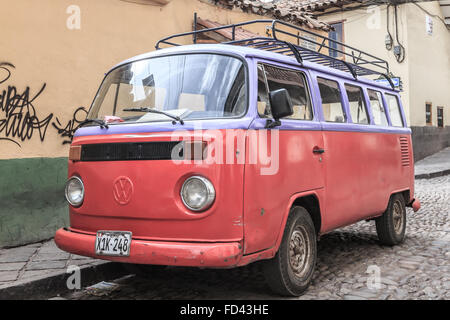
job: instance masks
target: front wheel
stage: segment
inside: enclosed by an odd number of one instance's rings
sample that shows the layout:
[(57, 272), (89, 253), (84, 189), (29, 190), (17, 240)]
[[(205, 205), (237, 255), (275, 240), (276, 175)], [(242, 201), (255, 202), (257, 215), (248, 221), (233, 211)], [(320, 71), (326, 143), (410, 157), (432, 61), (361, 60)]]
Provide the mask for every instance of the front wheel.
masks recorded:
[(274, 258), (264, 262), (264, 272), (266, 280), (271, 289), (278, 294), (285, 296), (300, 296), (305, 292), (311, 283), (314, 272), (317, 256), (317, 238), (315, 228), (312, 220), (307, 210), (302, 207), (293, 207), (290, 212), (279, 250)]
[(403, 242), (405, 238), (406, 228), (406, 210), (405, 201), (402, 195), (397, 194), (392, 196), (389, 202), (388, 207), (385, 213), (380, 217), (376, 219), (376, 228), (379, 239), (381, 243), (385, 245), (392, 246), (397, 245)]

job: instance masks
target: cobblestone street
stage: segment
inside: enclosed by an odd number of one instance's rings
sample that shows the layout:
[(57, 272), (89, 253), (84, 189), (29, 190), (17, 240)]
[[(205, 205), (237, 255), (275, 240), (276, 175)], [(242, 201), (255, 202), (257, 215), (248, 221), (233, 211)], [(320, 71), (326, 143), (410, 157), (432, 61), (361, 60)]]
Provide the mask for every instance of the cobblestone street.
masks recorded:
[[(448, 215), (450, 208), (450, 176), (427, 180), (416, 180), (416, 193), (422, 204), (422, 208), (417, 214), (408, 209), (407, 237), (404, 244), (393, 248), (380, 246), (377, 237), (374, 222), (363, 222), (323, 236), (319, 243), (318, 263), (313, 284), (302, 299), (450, 299), (450, 225)], [(74, 299), (277, 299), (265, 284), (260, 265), (257, 263), (243, 268), (228, 270), (204, 270), (185, 268), (169, 268), (165, 270), (153, 272), (146, 278), (130, 276), (114, 281), (119, 284), (116, 290), (103, 297), (91, 295), (85, 290), (72, 293), (64, 298)], [(381, 286), (377, 289), (369, 289), (367, 281), (370, 274), (366, 272), (373, 269), (379, 268), (381, 279)]]

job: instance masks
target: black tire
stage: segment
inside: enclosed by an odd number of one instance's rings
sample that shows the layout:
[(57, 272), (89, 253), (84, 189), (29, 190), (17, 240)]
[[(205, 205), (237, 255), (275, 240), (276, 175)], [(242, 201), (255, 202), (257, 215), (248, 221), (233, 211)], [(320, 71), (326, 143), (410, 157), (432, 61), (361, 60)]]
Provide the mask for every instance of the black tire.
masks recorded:
[(167, 266), (157, 265), (148, 265), (136, 264), (124, 263), (122, 264), (125, 270), (131, 274), (135, 274), (137, 276), (141, 278), (146, 278), (150, 277), (156, 273), (164, 270), (168, 267)]
[(311, 283), (315, 268), (317, 256), (317, 237), (314, 224), (307, 210), (302, 207), (293, 207), (288, 218), (280, 247), (275, 257), (270, 260), (264, 261), (263, 268), (266, 280), (270, 288), (276, 293), (283, 296), (300, 296), (305, 292)]
[(404, 241), (405, 237), (406, 229), (406, 210), (405, 201), (402, 195), (397, 194), (392, 196), (391, 197), (387, 209), (383, 215), (375, 220), (376, 224), (376, 228), (379, 240), (383, 245), (392, 246), (400, 244)]

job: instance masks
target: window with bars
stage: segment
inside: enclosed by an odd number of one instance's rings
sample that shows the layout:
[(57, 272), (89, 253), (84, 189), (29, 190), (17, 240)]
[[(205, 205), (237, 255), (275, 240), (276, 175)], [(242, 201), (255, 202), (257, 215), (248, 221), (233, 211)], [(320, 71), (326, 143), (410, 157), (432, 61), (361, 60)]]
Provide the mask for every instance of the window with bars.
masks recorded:
[(444, 126), (444, 108), (442, 107), (438, 107), (437, 110), (437, 119), (438, 127), (443, 128)]
[[(328, 37), (333, 40), (343, 43), (344, 36), (343, 35), (343, 24), (344, 23), (340, 22), (339, 23), (331, 24), (334, 30), (329, 32), (329, 33)], [(331, 42), (329, 45), (330, 47), (329, 52), (329, 56), (336, 58), (343, 59), (343, 54), (337, 50), (343, 51), (343, 47), (335, 42)]]
[(432, 125), (432, 105), (431, 103), (427, 103), (426, 106), (426, 124), (428, 125)]

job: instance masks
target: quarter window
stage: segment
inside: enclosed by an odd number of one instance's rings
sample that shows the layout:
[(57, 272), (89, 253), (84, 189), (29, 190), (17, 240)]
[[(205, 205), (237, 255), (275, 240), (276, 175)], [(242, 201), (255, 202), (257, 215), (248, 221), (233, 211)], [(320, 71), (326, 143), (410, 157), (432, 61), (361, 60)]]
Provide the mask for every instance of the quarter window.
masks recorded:
[(373, 116), (375, 125), (384, 126), (388, 126), (388, 122), (386, 112), (384, 107), (383, 104), (382, 96), (380, 92), (372, 90), (369, 89), (368, 92), (370, 104), (372, 111)]
[(395, 96), (390, 94), (386, 94), (386, 99), (389, 110), (389, 113), (391, 118), (391, 122), (393, 126), (398, 127), (403, 127), (403, 123), (399, 105), (398, 98)]
[(340, 91), (338, 83), (334, 81), (322, 78), (317, 78), (322, 101), (322, 105), (324, 116), (325, 121), (329, 122), (346, 123), (346, 116), (343, 108), (341, 91)]
[(346, 90), (349, 102), (350, 113), (353, 121), (353, 123), (362, 124), (369, 124), (369, 118), (366, 105), (364, 94), (362, 88), (355, 86), (349, 85), (345, 85)]
[[(293, 103), (294, 114), (286, 119), (303, 120), (313, 120), (313, 115), (312, 108), (305, 77), (301, 72), (276, 67), (267, 65), (264, 65), (265, 74), (267, 81), (269, 91), (273, 91), (281, 89), (285, 89), (288, 91)], [(259, 98), (262, 102), (264, 99), (262, 93), (259, 93)], [(267, 116), (270, 111), (270, 109), (262, 116)], [(260, 79), (260, 86), (263, 87), (263, 84)], [(257, 108), (262, 110), (262, 105)], [(257, 91), (262, 92), (262, 89)]]
[(266, 82), (266, 78), (265, 74), (264, 67), (263, 65), (258, 65), (258, 103), (257, 101), (258, 112), (261, 117), (269, 117), (271, 113), (270, 109), (270, 105), (267, 85)]

